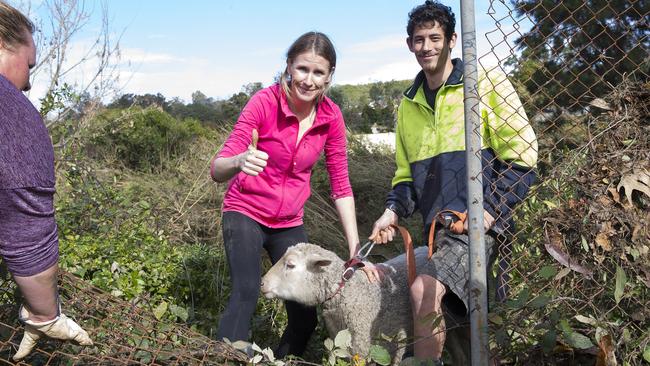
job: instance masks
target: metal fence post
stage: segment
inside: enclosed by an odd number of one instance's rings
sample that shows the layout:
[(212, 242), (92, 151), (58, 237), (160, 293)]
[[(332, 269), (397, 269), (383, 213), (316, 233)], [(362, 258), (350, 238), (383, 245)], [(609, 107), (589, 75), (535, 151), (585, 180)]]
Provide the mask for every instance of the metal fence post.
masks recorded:
[(487, 295), (486, 258), (483, 225), (483, 203), (481, 149), (481, 126), (479, 118), (479, 108), (477, 60), (474, 0), (461, 0), (462, 51), (464, 64), (464, 108), (467, 171), (468, 185), (469, 240), (470, 244), (469, 256), (470, 266), (470, 296), (471, 362), (473, 366), (488, 364), (489, 360), (487, 310)]

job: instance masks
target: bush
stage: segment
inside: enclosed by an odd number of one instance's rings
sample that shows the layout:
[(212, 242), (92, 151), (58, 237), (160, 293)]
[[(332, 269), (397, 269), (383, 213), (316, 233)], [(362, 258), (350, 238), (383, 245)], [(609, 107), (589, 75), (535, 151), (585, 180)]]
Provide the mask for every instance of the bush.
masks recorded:
[(106, 112), (97, 118), (97, 132), (91, 136), (88, 146), (90, 152), (94, 152), (93, 157), (98, 158), (107, 156), (113, 156), (126, 167), (141, 171), (152, 171), (160, 168), (175, 158), (183, 154), (197, 137), (210, 135), (209, 130), (203, 127), (197, 120), (189, 118), (182, 120), (178, 120), (161, 110), (155, 108), (139, 109), (135, 108), (123, 111), (110, 110)]

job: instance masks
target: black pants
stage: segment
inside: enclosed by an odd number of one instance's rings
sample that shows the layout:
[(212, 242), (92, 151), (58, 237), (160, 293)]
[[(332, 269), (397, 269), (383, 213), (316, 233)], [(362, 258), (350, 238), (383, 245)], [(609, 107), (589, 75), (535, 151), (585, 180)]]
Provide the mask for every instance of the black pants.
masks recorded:
[[(245, 215), (235, 212), (223, 212), (222, 226), (225, 250), (229, 265), (232, 289), (227, 307), (221, 315), (217, 335), (219, 340), (225, 337), (232, 341), (243, 340), (248, 340), (251, 320), (255, 310), (260, 290), (261, 276), (261, 248), (266, 249), (274, 265), (284, 254), (289, 246), (302, 242), (307, 242), (307, 237), (303, 225), (291, 228), (275, 229), (269, 228), (258, 223)], [(283, 357), (289, 354), (301, 356), (304, 351), (308, 341), (317, 324), (317, 315), (315, 307), (307, 307), (292, 301), (285, 301), (288, 319), (288, 325), (281, 338), (279, 346), (274, 353), (276, 357)]]

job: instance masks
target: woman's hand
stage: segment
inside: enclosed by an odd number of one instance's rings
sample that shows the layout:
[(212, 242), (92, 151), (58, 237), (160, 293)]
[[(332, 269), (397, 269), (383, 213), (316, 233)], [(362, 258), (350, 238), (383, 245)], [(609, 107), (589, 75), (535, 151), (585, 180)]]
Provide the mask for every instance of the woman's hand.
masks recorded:
[(253, 176), (257, 176), (263, 171), (267, 164), (267, 161), (269, 157), (267, 153), (257, 150), (258, 134), (257, 130), (253, 128), (252, 135), (252, 141), (248, 148), (248, 150), (239, 155), (238, 164), (239, 169), (246, 174)]
[(267, 165), (267, 161), (269, 157), (267, 153), (256, 149), (256, 148), (251, 145), (248, 150), (243, 153), (239, 155), (238, 162), (238, 166), (240, 170), (246, 174), (253, 176), (259, 175), (264, 169)]
[(364, 261), (364, 263), (363, 261), (364, 267), (360, 268), (363, 270), (367, 277), (370, 283), (380, 282), (383, 278), (383, 273), (381, 267), (377, 266), (376, 266), (372, 263), (368, 261)]

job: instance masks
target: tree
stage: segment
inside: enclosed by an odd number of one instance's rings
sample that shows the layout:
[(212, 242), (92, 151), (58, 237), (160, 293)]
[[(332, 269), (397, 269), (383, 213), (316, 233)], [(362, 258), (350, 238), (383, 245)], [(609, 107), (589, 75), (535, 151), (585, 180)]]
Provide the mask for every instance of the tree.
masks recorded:
[(515, 42), (522, 52), (521, 59), (517, 64), (514, 75), (534, 97), (535, 108), (547, 111), (560, 108), (575, 112), (582, 109), (593, 99), (605, 96), (625, 78), (629, 76), (648, 81), (648, 58), (650, 42), (647, 21), (649, 10), (647, 0), (630, 1), (618, 0), (567, 0), (563, 1), (545, 0), (511, 0), (519, 16), (526, 16), (536, 25)]
[[(100, 2), (100, 28), (95, 32), (90, 22), (95, 9), (87, 6), (86, 0), (44, 0), (35, 8), (30, 7), (33, 2), (27, 2), (18, 7), (36, 24), (37, 30), (34, 36), (38, 52), (38, 62), (32, 70), (32, 78), (37, 80), (38, 85), (45, 85), (45, 90), (38, 97), (41, 101), (41, 113), (50, 117), (47, 123), (48, 127), (66, 118), (77, 103), (77, 96), (84, 95), (86, 99), (100, 100), (114, 91), (118, 80), (119, 42), (110, 26), (108, 10), (105, 2)], [(91, 43), (79, 42), (77, 37), (86, 39), (90, 35)], [(70, 56), (79, 54), (78, 49), (82, 49), (81, 56)]]
[(257, 92), (262, 89), (263, 89), (263, 84), (260, 82), (254, 82), (246, 84), (242, 87), (242, 91), (250, 97), (251, 97)]

